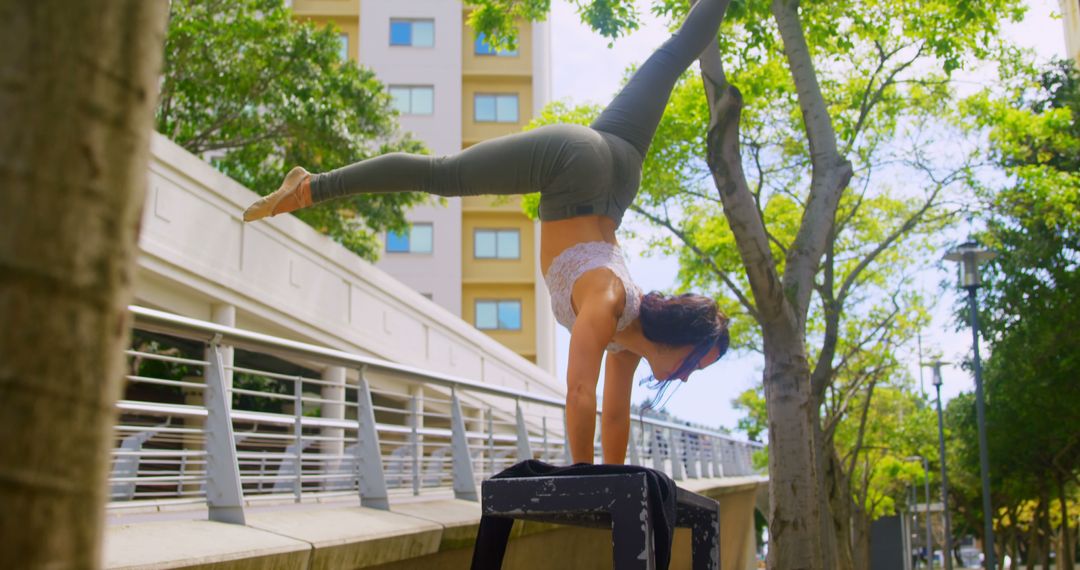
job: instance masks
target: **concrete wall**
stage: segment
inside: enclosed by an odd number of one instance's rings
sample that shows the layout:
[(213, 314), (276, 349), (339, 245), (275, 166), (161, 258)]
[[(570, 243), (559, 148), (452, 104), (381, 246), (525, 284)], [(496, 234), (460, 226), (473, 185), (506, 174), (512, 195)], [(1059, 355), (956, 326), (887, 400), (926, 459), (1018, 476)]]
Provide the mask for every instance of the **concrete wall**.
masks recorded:
[(229, 324), (297, 340), (320, 344), (441, 372), (559, 397), (565, 392), (562, 382), (437, 305), (288, 214), (251, 224), (241, 222), (240, 212), (258, 196), (160, 135), (153, 136), (147, 200), (142, 223), (135, 303), (212, 321), (222, 305), (235, 307), (234, 322)]

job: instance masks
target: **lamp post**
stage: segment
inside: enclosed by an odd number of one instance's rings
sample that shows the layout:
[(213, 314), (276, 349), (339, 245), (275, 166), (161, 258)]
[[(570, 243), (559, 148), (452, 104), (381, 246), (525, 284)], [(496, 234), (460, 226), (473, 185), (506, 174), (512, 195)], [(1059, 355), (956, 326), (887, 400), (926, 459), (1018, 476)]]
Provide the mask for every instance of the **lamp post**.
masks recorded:
[(915, 460), (921, 460), (924, 471), (924, 495), (926, 499), (925, 508), (926, 539), (927, 559), (928, 568), (933, 569), (933, 547), (931, 530), (930, 509), (929, 471), (928, 462), (926, 458), (920, 455), (913, 455), (904, 459), (908, 461)]
[(973, 339), (973, 360), (976, 389), (976, 404), (982, 487), (982, 499), (984, 514), (984, 542), (983, 546), (985, 567), (991, 570), (997, 569), (994, 545), (989, 477), (989, 463), (985, 421), (985, 408), (979, 349), (978, 316), (977, 309), (976, 290), (981, 284), (978, 268), (979, 264), (994, 258), (997, 254), (979, 248), (977, 243), (970, 241), (957, 247), (947, 254), (943, 259), (960, 263), (961, 271), (961, 286), (967, 290)]
[(937, 399), (937, 411), (939, 434), (939, 452), (941, 472), (941, 497), (943, 508), (944, 536), (943, 559), (945, 570), (952, 570), (952, 545), (951, 522), (948, 504), (948, 487), (945, 444), (943, 428), (943, 418), (941, 398), (941, 389), (942, 383), (941, 366), (948, 363), (939, 360), (930, 364), (933, 369), (933, 377), (932, 382), (936, 389)]

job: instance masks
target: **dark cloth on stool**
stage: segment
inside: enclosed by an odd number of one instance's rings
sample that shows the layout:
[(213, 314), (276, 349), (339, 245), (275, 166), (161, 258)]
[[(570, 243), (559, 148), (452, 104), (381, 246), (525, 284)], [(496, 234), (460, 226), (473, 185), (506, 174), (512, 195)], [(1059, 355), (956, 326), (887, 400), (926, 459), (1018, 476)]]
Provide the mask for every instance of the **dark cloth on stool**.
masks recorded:
[[(664, 473), (645, 467), (630, 465), (597, 465), (581, 463), (568, 466), (556, 466), (536, 460), (526, 460), (514, 465), (495, 475), (491, 479), (543, 477), (609, 475), (645, 473), (647, 482), (649, 518), (653, 521), (654, 550), (657, 569), (667, 569), (669, 564), (676, 521), (676, 484)], [(479, 527), (472, 560), (471, 570), (491, 570), (500, 569), (514, 519), (487, 515), (483, 515)]]

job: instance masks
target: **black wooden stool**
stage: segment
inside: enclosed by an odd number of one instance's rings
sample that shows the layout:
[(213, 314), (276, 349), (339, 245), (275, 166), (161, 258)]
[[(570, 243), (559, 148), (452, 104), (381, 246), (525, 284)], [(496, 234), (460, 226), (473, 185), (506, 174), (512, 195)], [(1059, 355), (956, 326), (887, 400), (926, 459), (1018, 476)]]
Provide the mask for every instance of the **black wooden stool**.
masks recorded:
[[(505, 478), (485, 480), (482, 484), (482, 512), (485, 517), (528, 520), (569, 525), (612, 529), (613, 563), (614, 570), (667, 570), (656, 568), (653, 537), (654, 531), (648, 508), (648, 488), (644, 472), (607, 475)], [(719, 570), (719, 508), (718, 501), (678, 488), (676, 499), (676, 527), (690, 527), (692, 535), (692, 566), (694, 570)], [(502, 552), (497, 552), (490, 564), (491, 568), (501, 568)]]

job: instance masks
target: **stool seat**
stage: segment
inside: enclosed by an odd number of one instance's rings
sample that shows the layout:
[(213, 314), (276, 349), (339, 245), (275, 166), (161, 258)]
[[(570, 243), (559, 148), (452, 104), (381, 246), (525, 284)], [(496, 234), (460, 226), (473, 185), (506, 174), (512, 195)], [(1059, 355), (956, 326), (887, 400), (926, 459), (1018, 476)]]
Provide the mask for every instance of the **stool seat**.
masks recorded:
[[(654, 521), (649, 512), (649, 489), (645, 472), (596, 475), (509, 477), (485, 480), (482, 484), (482, 512), (485, 517), (527, 520), (577, 526), (612, 529), (614, 570), (655, 570), (657, 566), (654, 548)], [(691, 528), (692, 537), (692, 563), (694, 570), (719, 570), (719, 503), (715, 500), (677, 487), (675, 527)], [(497, 556), (496, 568), (501, 567), (501, 556)]]

